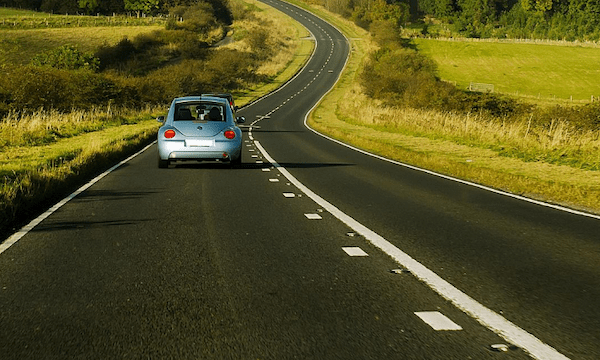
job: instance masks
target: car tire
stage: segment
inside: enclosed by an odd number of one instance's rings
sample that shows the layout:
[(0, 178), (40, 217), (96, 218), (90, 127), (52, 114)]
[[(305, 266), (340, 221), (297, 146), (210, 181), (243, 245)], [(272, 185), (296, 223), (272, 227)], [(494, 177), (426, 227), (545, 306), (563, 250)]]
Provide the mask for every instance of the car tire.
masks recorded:
[(168, 168), (169, 164), (169, 160), (162, 160), (159, 156), (158, 161), (158, 167), (161, 168)]
[(242, 159), (241, 152), (239, 156), (237, 159), (230, 161), (230, 168), (233, 168), (240, 167), (242, 163)]

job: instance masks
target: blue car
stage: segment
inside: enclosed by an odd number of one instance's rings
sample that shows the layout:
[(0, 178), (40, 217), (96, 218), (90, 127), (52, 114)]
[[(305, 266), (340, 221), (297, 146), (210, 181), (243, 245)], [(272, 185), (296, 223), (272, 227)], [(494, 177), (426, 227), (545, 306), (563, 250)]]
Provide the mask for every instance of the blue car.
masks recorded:
[(241, 164), (242, 131), (236, 124), (246, 122), (243, 117), (234, 118), (234, 114), (227, 100), (219, 97), (199, 96), (188, 96), (174, 99), (169, 109), (167, 117), (161, 116), (156, 119), (163, 124), (158, 131), (158, 168), (167, 168), (171, 163), (183, 161), (208, 161), (228, 163), (232, 166)]

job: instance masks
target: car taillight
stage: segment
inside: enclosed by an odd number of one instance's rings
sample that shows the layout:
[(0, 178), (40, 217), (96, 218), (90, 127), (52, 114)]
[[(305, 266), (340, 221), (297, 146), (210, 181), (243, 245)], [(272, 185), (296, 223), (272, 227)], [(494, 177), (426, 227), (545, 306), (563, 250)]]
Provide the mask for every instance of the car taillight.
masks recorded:
[(166, 132), (165, 130), (164, 137), (168, 139), (173, 138), (176, 134), (174, 130), (167, 130)]
[(232, 130), (227, 130), (224, 132), (224, 136), (228, 139), (234, 139), (236, 135), (234, 131)]

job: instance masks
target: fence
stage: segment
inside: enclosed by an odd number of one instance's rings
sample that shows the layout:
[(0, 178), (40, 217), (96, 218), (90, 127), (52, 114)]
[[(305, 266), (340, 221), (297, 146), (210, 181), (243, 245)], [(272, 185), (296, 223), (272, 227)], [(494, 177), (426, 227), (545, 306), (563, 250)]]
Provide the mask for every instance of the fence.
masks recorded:
[(494, 91), (494, 86), (493, 84), (479, 83), (475, 83), (471, 82), (469, 86), (469, 91), (478, 92), (493, 93)]

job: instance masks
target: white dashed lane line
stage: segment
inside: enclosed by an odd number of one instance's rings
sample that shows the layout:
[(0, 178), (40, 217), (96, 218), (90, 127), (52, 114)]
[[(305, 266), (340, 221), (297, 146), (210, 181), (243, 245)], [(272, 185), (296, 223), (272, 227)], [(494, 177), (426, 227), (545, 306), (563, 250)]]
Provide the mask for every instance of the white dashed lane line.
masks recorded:
[[(531, 356), (536, 359), (568, 360), (568, 358), (550, 346), (542, 342), (534, 336), (478, 302), (452, 285), (435, 273), (408, 255), (381, 236), (346, 214), (308, 188), (294, 177), (288, 170), (277, 163), (266, 151), (259, 142), (255, 141), (256, 147), (267, 161), (285, 177), (301, 192), (310, 198), (323, 209), (331, 214), (358, 234), (385, 253), (405, 268), (419, 280), (427, 285), (433, 290), (469, 316), (504, 339), (527, 352)], [(460, 326), (455, 324), (440, 313), (434, 314), (427, 312), (414, 313), (435, 329), (458, 330)], [(354, 253), (365, 253), (361, 248), (351, 247), (343, 250), (350, 256), (366, 256), (364, 255), (350, 255)]]
[(366, 252), (359, 247), (342, 247), (342, 250), (348, 254), (349, 256), (356, 257), (367, 257), (368, 255)]
[(416, 315), (427, 324), (437, 331), (453, 331), (462, 330), (462, 327), (455, 323), (447, 317), (439, 312), (435, 311), (424, 311), (422, 312), (415, 312), (414, 314)]
[[(379, 235), (358, 222), (318, 195), (313, 192), (300, 182), (286, 169), (278, 164), (256, 140), (255, 142), (256, 148), (262, 153), (264, 158), (303, 193), (358, 234), (402, 265), (413, 275), (455, 306), (489, 329), (509, 342), (519, 347), (536, 359), (568, 360), (568, 358), (532, 335), (476, 301), (409, 256)], [(417, 312), (414, 313), (433, 328), (441, 330), (458, 330), (462, 328), (440, 313), (436, 312)], [(253, 125), (269, 116), (281, 108), (282, 104), (264, 116), (257, 119), (250, 126), (250, 140), (254, 140), (251, 131)], [(307, 84), (303, 91), (316, 80), (323, 69)], [(271, 168), (261, 168), (266, 172), (271, 171)], [(313, 69), (308, 73), (314, 73)], [(309, 214), (304, 214), (308, 218)]]

